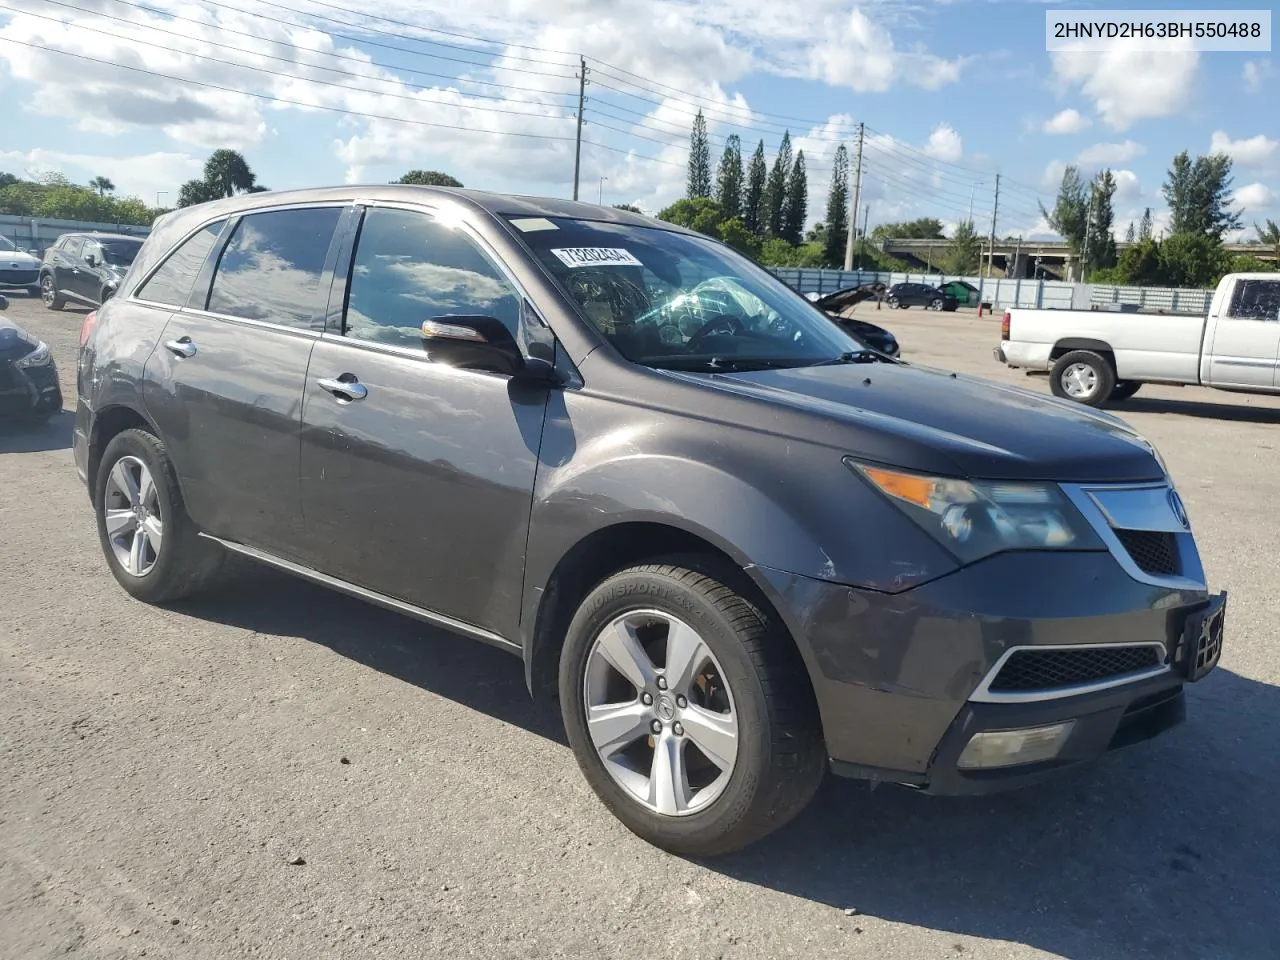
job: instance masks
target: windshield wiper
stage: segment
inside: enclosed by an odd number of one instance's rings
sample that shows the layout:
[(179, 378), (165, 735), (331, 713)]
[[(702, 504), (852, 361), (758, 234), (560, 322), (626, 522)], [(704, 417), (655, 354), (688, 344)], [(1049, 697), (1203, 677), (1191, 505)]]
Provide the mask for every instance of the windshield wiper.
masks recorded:
[(707, 372), (711, 373), (732, 372), (745, 372), (753, 370), (794, 368), (808, 365), (807, 361), (792, 359), (745, 357), (713, 357), (703, 358), (683, 358), (677, 357), (659, 358), (649, 361), (641, 361), (654, 368), (678, 370), (689, 372)]
[(872, 363), (896, 363), (896, 361), (886, 355), (870, 349), (863, 349), (841, 353), (837, 357), (815, 362), (812, 366)]

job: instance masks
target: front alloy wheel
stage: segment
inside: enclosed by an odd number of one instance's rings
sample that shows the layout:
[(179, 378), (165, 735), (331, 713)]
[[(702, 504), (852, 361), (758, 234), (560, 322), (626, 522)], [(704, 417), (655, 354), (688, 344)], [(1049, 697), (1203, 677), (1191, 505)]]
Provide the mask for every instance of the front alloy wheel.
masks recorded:
[(46, 308), (52, 310), (61, 310), (65, 303), (64, 299), (60, 296), (56, 288), (52, 274), (44, 274), (40, 280), (40, 288), (41, 298)]
[(934, 298), (929, 305), (929, 309), (936, 312), (942, 311), (945, 302), (940, 298)]
[(724, 671), (702, 638), (690, 625), (658, 610), (639, 610), (615, 619), (598, 635), (589, 654), (583, 691), (588, 729), (603, 766), (616, 783), (647, 809), (668, 816), (685, 816), (709, 805), (722, 793), (734, 770), (738, 751), (738, 719)]

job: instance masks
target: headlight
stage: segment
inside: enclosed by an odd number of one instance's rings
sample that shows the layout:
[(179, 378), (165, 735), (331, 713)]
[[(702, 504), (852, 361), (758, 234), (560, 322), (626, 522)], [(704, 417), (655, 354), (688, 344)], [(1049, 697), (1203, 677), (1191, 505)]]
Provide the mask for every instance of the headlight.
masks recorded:
[(51, 358), (50, 350), (47, 344), (40, 342), (34, 351), (12, 362), (16, 368), (26, 368), (42, 366), (50, 362)]
[(921, 475), (860, 463), (848, 457), (845, 462), (961, 561), (966, 564), (1005, 550), (1077, 550), (1104, 549), (1100, 539), (1055, 483), (985, 482)]

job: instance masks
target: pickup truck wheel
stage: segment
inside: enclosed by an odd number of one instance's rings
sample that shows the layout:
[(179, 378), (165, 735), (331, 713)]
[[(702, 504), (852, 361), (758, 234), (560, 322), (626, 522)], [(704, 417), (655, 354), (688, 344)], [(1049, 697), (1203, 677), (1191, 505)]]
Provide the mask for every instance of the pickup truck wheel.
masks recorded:
[(719, 855), (739, 849), (784, 825), (804, 808), (819, 786), (826, 770), (826, 753), (806, 670), (791, 640), (723, 580), (678, 561), (637, 566), (609, 577), (587, 596), (571, 622), (560, 659), (559, 694), (567, 736), (586, 779), (605, 805), (637, 836), (672, 853), (689, 856)]
[(1082, 350), (1069, 352), (1056, 361), (1050, 373), (1051, 390), (1055, 396), (1096, 407), (1111, 397), (1116, 382), (1115, 373), (1109, 361), (1097, 353)]
[(187, 514), (174, 469), (163, 443), (149, 432), (129, 428), (112, 439), (103, 454), (94, 489), (94, 503), (101, 546), (113, 576), (130, 595), (147, 603), (158, 604), (186, 597), (209, 585), (221, 571), (225, 552), (217, 543), (201, 538)]
[(1132, 381), (1118, 381), (1111, 393), (1109, 400), (1115, 402), (1127, 400), (1136, 394), (1142, 386), (1142, 382)]

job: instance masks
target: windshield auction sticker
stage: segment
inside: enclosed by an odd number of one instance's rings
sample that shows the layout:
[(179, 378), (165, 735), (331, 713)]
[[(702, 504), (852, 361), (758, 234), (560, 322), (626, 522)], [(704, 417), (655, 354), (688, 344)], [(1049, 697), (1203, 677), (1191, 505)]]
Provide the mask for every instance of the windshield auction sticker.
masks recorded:
[(614, 265), (643, 267), (642, 263), (626, 249), (618, 248), (560, 248), (550, 250), (562, 263), (571, 268)]

